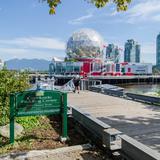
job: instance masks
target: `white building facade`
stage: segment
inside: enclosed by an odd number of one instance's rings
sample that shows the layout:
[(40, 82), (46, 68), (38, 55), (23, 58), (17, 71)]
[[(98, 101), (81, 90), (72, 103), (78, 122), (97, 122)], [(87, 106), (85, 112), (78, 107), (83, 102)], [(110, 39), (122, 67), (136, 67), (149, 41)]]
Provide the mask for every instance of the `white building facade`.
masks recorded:
[(4, 63), (0, 58), (0, 70), (3, 69), (4, 65)]

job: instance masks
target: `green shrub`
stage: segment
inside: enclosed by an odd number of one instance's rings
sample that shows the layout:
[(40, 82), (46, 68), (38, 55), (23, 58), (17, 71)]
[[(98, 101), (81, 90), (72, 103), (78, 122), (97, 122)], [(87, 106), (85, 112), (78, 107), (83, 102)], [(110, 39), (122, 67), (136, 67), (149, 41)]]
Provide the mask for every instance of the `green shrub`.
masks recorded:
[(13, 93), (23, 91), (27, 89), (30, 85), (29, 86), (28, 75), (26, 73), (22, 73), (15, 71), (10, 71), (6, 69), (2, 69), (4, 70), (0, 70), (0, 125), (4, 125), (8, 123), (9, 121), (9, 97), (10, 93)]

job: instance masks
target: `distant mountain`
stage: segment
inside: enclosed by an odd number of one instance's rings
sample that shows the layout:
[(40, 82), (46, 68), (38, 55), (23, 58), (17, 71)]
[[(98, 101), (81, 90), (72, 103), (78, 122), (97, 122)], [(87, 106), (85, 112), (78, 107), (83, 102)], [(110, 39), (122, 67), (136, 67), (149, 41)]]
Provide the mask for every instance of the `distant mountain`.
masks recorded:
[(49, 64), (52, 62), (42, 59), (13, 59), (9, 60), (5, 62), (7, 66), (8, 69), (15, 70), (21, 70), (25, 69), (34, 70), (34, 71), (36, 70), (45, 71), (49, 69)]

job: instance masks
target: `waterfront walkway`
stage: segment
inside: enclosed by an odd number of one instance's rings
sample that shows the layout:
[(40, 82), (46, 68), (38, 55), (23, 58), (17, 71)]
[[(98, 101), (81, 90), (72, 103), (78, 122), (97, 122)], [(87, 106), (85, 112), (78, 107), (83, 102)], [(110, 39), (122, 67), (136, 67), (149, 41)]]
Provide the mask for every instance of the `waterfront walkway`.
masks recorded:
[(153, 106), (120, 98), (110, 96), (88, 91), (84, 91), (79, 94), (70, 93), (68, 96), (69, 105), (71, 105), (77, 107), (83, 111), (84, 111), (92, 115), (102, 121), (128, 135), (132, 137), (153, 149), (156, 149), (159, 153), (160, 151), (160, 106)]

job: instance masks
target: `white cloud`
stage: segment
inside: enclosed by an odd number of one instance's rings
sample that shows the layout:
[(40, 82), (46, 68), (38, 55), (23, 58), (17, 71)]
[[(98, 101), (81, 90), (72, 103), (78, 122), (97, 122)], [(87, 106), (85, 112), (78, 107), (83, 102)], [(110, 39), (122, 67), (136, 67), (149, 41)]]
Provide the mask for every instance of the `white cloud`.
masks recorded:
[(130, 23), (134, 23), (144, 21), (151, 21), (149, 20), (156, 21), (160, 21), (159, 16), (160, 18), (159, 14), (160, 8), (160, 0), (144, 0), (139, 3), (138, 3), (132, 7), (126, 12), (127, 16), (127, 22)]
[(5, 54), (3, 53), (13, 55), (16, 53), (17, 55), (21, 55), (23, 52), (23, 54), (28, 52), (26, 51), (28, 50), (24, 49), (10, 48), (4, 48), (0, 47), (0, 54)]
[(14, 58), (37, 58), (50, 59), (54, 56), (64, 56), (65, 44), (64, 42), (60, 40), (55, 38), (45, 37), (21, 37), (23, 38), (5, 39), (0, 39), (0, 58), (5, 59), (3, 60)]
[(92, 17), (94, 15), (90, 14), (87, 14), (89, 15), (82, 16), (76, 19), (69, 21), (70, 24), (81, 24), (83, 21), (88, 19)]
[(68, 23), (73, 25), (85, 23), (83, 22), (85, 21), (92, 18), (94, 15), (94, 11), (96, 10), (88, 10), (87, 13), (87, 15), (82, 16), (75, 19), (69, 21)]
[(65, 43), (62, 41), (58, 39), (45, 37), (28, 37), (30, 38), (26, 37), (28, 38), (17, 38), (9, 40), (0, 40), (0, 44), (1, 46), (6, 45), (12, 45), (23, 48), (33, 48), (46, 49), (63, 50), (65, 49)]
[(135, 1), (134, 5), (132, 2), (129, 8), (126, 12), (119, 12), (119, 13), (115, 11), (108, 15), (105, 15), (112, 18), (112, 23), (127, 23), (134, 24), (142, 22), (160, 22), (160, 12), (159, 14), (160, 8), (160, 0), (135, 0)]
[(22, 59), (22, 58), (33, 59), (33, 58), (44, 59), (51, 60), (54, 56), (59, 57), (64, 57), (65, 55), (66, 54), (62, 51), (54, 51), (50, 50), (50, 51), (43, 50), (27, 49), (10, 48), (4, 48), (0, 47), (0, 58), (4, 60), (7, 60), (15, 58)]

